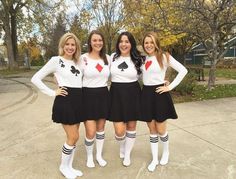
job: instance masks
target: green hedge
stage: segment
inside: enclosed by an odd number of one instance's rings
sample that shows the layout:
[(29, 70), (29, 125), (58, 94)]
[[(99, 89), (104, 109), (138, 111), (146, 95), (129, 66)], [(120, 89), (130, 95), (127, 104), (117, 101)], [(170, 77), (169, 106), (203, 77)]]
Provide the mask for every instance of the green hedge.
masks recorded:
[(44, 61), (42, 56), (41, 56), (37, 59), (33, 59), (31, 62), (31, 66), (43, 66), (45, 63), (45, 61)]
[[(182, 95), (191, 94), (193, 93), (194, 89), (197, 85), (196, 79), (196, 75), (195, 73), (190, 71), (190, 72), (187, 73), (187, 74), (181, 82), (174, 90), (175, 91)], [(173, 81), (177, 74), (177, 72), (173, 70), (172, 69), (169, 73), (169, 76), (170, 82)]]

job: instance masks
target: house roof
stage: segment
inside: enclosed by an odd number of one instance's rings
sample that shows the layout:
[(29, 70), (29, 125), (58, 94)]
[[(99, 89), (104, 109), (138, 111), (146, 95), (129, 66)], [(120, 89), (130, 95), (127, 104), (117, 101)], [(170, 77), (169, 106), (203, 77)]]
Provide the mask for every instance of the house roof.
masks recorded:
[[(200, 43), (192, 47), (192, 51), (193, 50), (205, 49), (202, 43)], [(225, 41), (224, 45), (231, 44), (231, 42), (235, 42), (236, 44), (236, 36), (233, 37), (226, 42)]]
[(225, 43), (225, 45), (232, 42), (232, 41), (236, 42), (236, 36), (235, 36), (229, 40)]

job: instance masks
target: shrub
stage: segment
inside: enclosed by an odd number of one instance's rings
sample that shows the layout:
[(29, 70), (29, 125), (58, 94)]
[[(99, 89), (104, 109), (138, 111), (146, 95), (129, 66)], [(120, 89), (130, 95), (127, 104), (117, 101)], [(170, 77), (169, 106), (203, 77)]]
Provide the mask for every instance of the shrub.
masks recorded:
[[(193, 72), (189, 71), (182, 81), (181, 82), (174, 90), (176, 92), (182, 95), (191, 94), (192, 94), (194, 89), (197, 85), (196, 78), (196, 74)], [(169, 77), (170, 75), (169, 79), (171, 83), (172, 82), (176, 76), (177, 74), (177, 72), (173, 70), (172, 70), (168, 73), (170, 74)]]
[(42, 56), (38, 57), (40, 58), (34, 59), (31, 61), (31, 66), (43, 66), (45, 63)]

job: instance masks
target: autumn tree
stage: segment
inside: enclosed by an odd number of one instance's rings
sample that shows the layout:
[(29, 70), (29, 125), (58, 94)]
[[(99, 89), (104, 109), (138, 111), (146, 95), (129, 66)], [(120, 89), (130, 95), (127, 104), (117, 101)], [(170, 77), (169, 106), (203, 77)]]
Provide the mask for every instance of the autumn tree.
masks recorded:
[(27, 64), (26, 67), (30, 68), (30, 65), (32, 61), (37, 61), (42, 60), (41, 50), (39, 45), (40, 43), (35, 35), (34, 37), (30, 38), (27, 39), (27, 41), (23, 41), (18, 45), (19, 53), (19, 57), (22, 59), (24, 59), (24, 62)]
[(116, 35), (119, 31), (123, 29), (123, 5), (122, 0), (89, 0), (85, 2), (85, 4), (86, 10), (90, 12), (92, 16), (92, 20), (91, 21), (93, 25), (92, 28), (96, 28), (98, 29), (104, 34), (107, 46), (107, 52), (109, 55), (112, 51), (112, 46), (114, 42)]
[(207, 55), (208, 59), (211, 63), (210, 67), (208, 85), (208, 90), (215, 86), (215, 73), (217, 64), (223, 57), (230, 47), (229, 43), (226, 47), (225, 43), (232, 37), (232, 30), (236, 23), (236, 0), (183, 0), (181, 1), (176, 1), (175, 6), (178, 9), (182, 11), (183, 16), (176, 16), (176, 18), (181, 18), (182, 22), (179, 26), (179, 30), (183, 31), (191, 36), (195, 37), (198, 42), (203, 44), (206, 50)]
[(186, 34), (173, 31), (170, 27), (170, 25), (179, 20), (175, 18), (175, 10), (171, 10), (173, 2), (172, 0), (168, 1), (160, 1), (162, 0), (157, 1), (141, 0), (136, 1), (134, 0), (130, 1), (128, 0), (124, 0), (124, 16), (126, 17), (124, 20), (125, 28), (132, 32), (140, 44), (145, 33), (151, 31), (157, 32), (159, 36), (161, 42), (161, 46), (167, 49), (170, 46), (179, 42), (179, 40), (186, 36)]
[[(8, 1), (10, 0), (0, 0), (0, 22), (3, 32), (4, 30), (5, 36), (5, 41), (7, 50), (8, 60), (9, 69), (12, 69), (17, 68), (18, 52), (17, 44), (18, 40), (18, 35), (20, 28), (18, 28), (20, 23), (23, 19), (31, 17), (35, 20), (37, 16), (40, 17), (40, 16), (45, 18), (44, 14), (46, 13), (42, 11), (43, 7), (44, 7), (44, 10), (52, 9), (62, 2), (59, 1), (55, 2), (44, 1), (22, 0), (23, 1), (14, 0)], [(29, 12), (28, 15), (27, 15), (22, 12)]]

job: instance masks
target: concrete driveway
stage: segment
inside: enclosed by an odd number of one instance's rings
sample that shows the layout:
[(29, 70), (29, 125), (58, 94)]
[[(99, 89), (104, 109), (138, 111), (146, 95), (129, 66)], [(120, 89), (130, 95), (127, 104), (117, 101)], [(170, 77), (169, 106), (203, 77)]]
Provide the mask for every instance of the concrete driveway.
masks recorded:
[[(151, 173), (146, 169), (151, 159), (151, 155), (148, 129), (145, 123), (139, 122), (137, 129), (137, 137), (132, 156), (132, 163), (130, 167), (123, 167), (118, 155), (118, 145), (114, 138), (114, 132), (112, 123), (107, 122), (106, 127), (106, 134), (104, 150), (104, 157), (109, 164), (104, 168), (97, 166), (93, 169), (86, 168), (86, 151), (83, 143), (84, 139), (84, 124), (80, 125), (80, 139), (77, 145), (77, 149), (74, 164), (75, 168), (81, 169), (84, 173), (83, 179), (173, 179), (236, 179), (236, 139), (235, 135), (236, 127), (236, 98), (225, 98), (223, 99), (175, 104), (179, 118), (177, 121), (169, 120), (170, 152), (170, 160), (167, 166), (158, 166), (155, 172)], [(65, 140), (64, 132), (60, 124), (56, 124), (51, 121), (51, 110), (53, 99), (37, 91), (30, 82), (30, 79), (26, 77), (19, 77), (15, 78), (0, 78), (0, 139), (1, 143), (0, 148), (0, 179), (61, 179), (63, 178), (58, 169), (60, 162), (61, 148)]]

